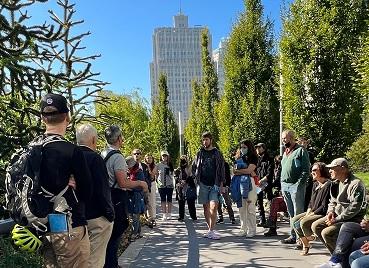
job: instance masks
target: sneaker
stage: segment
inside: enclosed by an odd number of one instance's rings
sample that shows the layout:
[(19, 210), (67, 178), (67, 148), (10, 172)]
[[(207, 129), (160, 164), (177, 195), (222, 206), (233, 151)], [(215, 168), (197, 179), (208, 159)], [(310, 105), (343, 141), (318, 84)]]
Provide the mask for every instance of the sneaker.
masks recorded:
[(329, 262), (319, 265), (315, 266), (315, 268), (342, 268), (342, 265), (339, 263), (334, 263), (330, 261)]
[(253, 233), (249, 233), (245, 236), (248, 238), (251, 238), (255, 236), (257, 234)]
[(261, 222), (257, 223), (257, 227), (265, 227), (266, 226), (266, 222), (260, 221)]
[(171, 220), (171, 213), (167, 213), (166, 218), (168, 219), (166, 220)]
[(220, 224), (224, 223), (224, 219), (223, 218), (219, 218), (216, 223), (219, 224)]
[(179, 218), (177, 219), (179, 222), (183, 222), (185, 220), (183, 218)]
[(242, 230), (240, 230), (237, 235), (238, 236), (243, 237), (241, 236), (246, 236), (247, 232), (246, 234), (246, 231)]
[(234, 219), (232, 219), (231, 222), (232, 224), (236, 224), (236, 220)]
[(164, 212), (162, 219), (162, 221), (166, 221), (167, 220), (167, 216)]
[(294, 244), (296, 243), (296, 239), (290, 236), (290, 237), (287, 238), (279, 241), (283, 244)]
[(266, 232), (264, 234), (265, 237), (277, 236), (277, 232), (275, 228), (271, 228)]
[(208, 238), (209, 235), (211, 231), (207, 230), (209, 231), (206, 231), (203, 235), (204, 238)]
[(218, 240), (220, 239), (220, 235), (214, 231), (210, 231), (208, 235), (208, 238), (214, 240)]

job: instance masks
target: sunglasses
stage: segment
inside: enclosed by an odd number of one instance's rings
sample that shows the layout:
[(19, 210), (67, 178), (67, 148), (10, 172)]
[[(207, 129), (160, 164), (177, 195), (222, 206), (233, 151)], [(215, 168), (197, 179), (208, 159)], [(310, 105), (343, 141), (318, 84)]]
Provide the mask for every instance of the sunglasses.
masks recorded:
[(312, 172), (315, 172), (319, 170), (320, 169), (312, 169)]
[(133, 155), (141, 155), (141, 153), (140, 153), (136, 152), (138, 153), (133, 153)]

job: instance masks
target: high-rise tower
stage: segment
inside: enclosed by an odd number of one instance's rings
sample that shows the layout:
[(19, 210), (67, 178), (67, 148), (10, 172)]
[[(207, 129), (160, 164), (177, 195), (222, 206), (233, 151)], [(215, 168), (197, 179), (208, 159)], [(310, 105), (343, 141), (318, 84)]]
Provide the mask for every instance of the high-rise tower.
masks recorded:
[[(169, 105), (174, 114), (175, 118), (178, 124), (178, 112), (181, 112), (183, 122), (187, 122), (189, 115), (189, 106), (191, 102), (192, 91), (191, 84), (194, 79), (200, 80), (202, 75), (201, 58), (201, 32), (206, 28), (201, 26), (188, 27), (188, 16), (181, 13), (174, 17), (174, 27), (162, 27), (154, 29), (153, 40), (153, 60), (150, 64), (151, 96), (153, 103), (158, 95), (158, 80), (160, 73), (166, 73), (169, 92)], [(211, 36), (209, 33), (209, 51), (211, 51)]]

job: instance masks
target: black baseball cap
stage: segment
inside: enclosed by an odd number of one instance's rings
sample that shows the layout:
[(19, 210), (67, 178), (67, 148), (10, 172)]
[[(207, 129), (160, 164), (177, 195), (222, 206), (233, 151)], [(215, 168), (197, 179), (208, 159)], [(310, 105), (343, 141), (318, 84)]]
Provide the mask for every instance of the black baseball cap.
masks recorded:
[[(44, 115), (51, 115), (64, 113), (68, 113), (69, 111), (66, 98), (60, 94), (48, 93), (42, 97), (40, 105), (40, 110), (43, 116)], [(57, 110), (56, 111), (50, 112), (44, 112), (45, 107), (53, 107)]]

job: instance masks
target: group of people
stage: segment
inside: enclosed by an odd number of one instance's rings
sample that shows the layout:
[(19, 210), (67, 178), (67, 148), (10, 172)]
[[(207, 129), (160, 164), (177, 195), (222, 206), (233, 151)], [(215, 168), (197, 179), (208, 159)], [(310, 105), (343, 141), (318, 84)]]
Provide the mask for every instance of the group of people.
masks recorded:
[[(124, 141), (121, 129), (114, 125), (105, 129), (106, 147), (101, 154), (97, 152), (97, 130), (90, 124), (80, 125), (76, 131), (77, 146), (64, 138), (70, 117), (66, 99), (62, 95), (48, 93), (41, 99), (41, 117), (46, 126), (44, 137), (59, 136), (61, 141), (45, 145), (41, 169), (41, 184), (48, 191), (56, 195), (68, 185), (68, 189), (63, 195), (69, 207), (68, 222), (69, 228), (67, 233), (48, 233), (43, 236), (43, 254), (46, 267), (118, 267), (118, 248), (124, 232), (132, 221), (133, 240), (141, 237), (140, 215), (144, 215), (151, 228), (156, 225), (156, 189), (160, 194), (162, 217), (164, 222), (172, 218), (172, 198), (174, 190), (179, 207), (178, 221), (184, 221), (186, 202), (192, 220), (197, 220), (195, 201), (202, 205), (207, 228), (204, 237), (217, 240), (221, 235), (215, 231), (216, 224), (224, 222), (222, 204), (226, 207), (232, 224), (236, 224), (232, 202), (239, 208), (241, 236), (255, 237), (257, 226), (270, 228), (265, 236), (277, 235), (277, 213), (284, 210), (290, 216), (291, 236), (281, 241), (285, 244), (296, 244), (302, 255), (308, 255), (311, 241), (319, 237), (332, 255), (330, 261), (318, 267), (349, 267), (348, 259), (353, 268), (368, 267), (369, 239), (369, 222), (363, 219), (366, 212), (366, 192), (364, 184), (351, 173), (346, 158), (337, 158), (329, 165), (313, 161), (303, 140), (297, 144), (294, 131), (286, 130), (281, 134), (285, 150), (283, 155), (271, 159), (263, 142), (254, 146), (250, 140), (242, 140), (233, 156), (233, 163), (227, 163), (218, 149), (214, 147), (212, 134), (208, 131), (202, 134), (202, 146), (191, 163), (185, 154), (180, 157), (179, 167), (174, 170), (169, 153), (165, 150), (161, 151), (159, 163), (155, 163), (152, 154), (147, 154), (143, 159), (141, 150), (137, 148), (132, 151), (132, 155), (125, 158), (120, 151)], [(271, 205), (268, 218), (263, 205), (266, 198)], [(256, 221), (256, 204), (259, 212), (259, 222)]]

